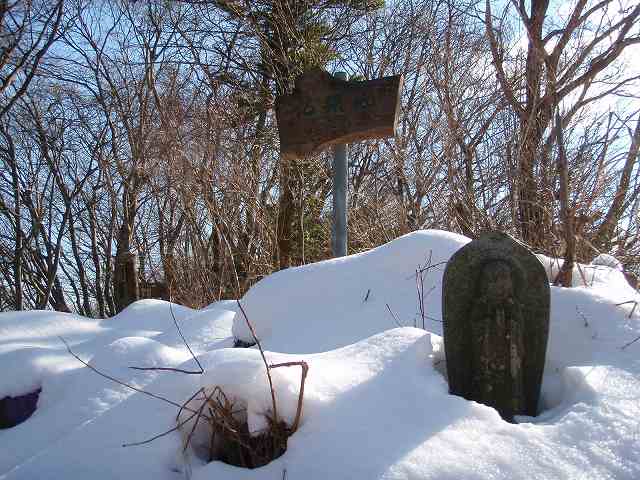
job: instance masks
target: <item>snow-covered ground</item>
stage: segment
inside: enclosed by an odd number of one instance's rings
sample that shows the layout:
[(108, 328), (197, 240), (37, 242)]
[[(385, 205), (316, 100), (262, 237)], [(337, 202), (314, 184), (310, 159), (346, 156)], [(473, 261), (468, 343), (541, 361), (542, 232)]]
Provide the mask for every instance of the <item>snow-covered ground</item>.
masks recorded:
[[(173, 304), (172, 309), (189, 344), (204, 367), (204, 375), (132, 370), (129, 366), (197, 368), (174, 326), (169, 303), (152, 300), (139, 301), (111, 319), (97, 320), (53, 312), (0, 313), (0, 398), (42, 389), (35, 414), (17, 427), (0, 431), (0, 479), (134, 479), (332, 479), (639, 479), (640, 471), (640, 341), (640, 307), (631, 311), (640, 298), (609, 258), (576, 268), (574, 289), (551, 287), (551, 326), (540, 415), (509, 425), (492, 408), (448, 394), (442, 349), (441, 284), (444, 262), (469, 239), (442, 231), (420, 231), (365, 253), (278, 272), (262, 280), (241, 300), (271, 363), (304, 360), (309, 366), (300, 428), (289, 440), (286, 453), (263, 468), (248, 470), (200, 459), (196, 434), (192, 448), (183, 453), (183, 434), (175, 432), (142, 446), (122, 447), (126, 443), (143, 441), (176, 425), (177, 408), (101, 377), (72, 357), (59, 337), (65, 338), (74, 352), (100, 371), (181, 404), (200, 388), (218, 386), (246, 408), (250, 430), (261, 429), (272, 402), (260, 353), (254, 348), (231, 348), (236, 340), (253, 341), (245, 321), (233, 301), (218, 302), (199, 312)], [(291, 423), (296, 413), (300, 368), (272, 369), (279, 414)], [(420, 313), (415, 270), (422, 270), (424, 318)], [(540, 257), (551, 275), (558, 262)]]

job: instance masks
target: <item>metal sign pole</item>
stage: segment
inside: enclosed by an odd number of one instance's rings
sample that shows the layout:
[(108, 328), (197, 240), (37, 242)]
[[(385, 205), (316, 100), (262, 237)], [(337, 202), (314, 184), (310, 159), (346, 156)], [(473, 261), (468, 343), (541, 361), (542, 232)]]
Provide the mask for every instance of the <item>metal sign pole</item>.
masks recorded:
[[(333, 257), (347, 256), (347, 200), (348, 190), (347, 186), (348, 174), (348, 165), (347, 161), (348, 153), (348, 148), (347, 144), (334, 144), (333, 171), (333, 219), (332, 242)], [(334, 76), (339, 79), (343, 80), (347, 80), (347, 74), (344, 72), (336, 72)]]

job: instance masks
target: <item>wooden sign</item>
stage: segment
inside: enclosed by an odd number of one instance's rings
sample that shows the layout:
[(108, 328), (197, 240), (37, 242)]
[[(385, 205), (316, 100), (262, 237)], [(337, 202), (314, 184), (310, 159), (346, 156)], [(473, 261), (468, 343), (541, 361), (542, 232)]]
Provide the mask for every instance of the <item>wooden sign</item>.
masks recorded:
[(293, 156), (298, 157), (316, 152), (328, 145), (339, 143), (350, 143), (366, 139), (390, 137), (394, 136), (399, 112), (400, 94), (403, 81), (403, 76), (394, 76), (365, 81), (347, 81), (338, 79), (320, 69), (314, 69), (300, 76), (296, 81), (294, 92), (290, 95), (279, 96), (276, 103), (276, 115), (279, 128), (281, 157)]

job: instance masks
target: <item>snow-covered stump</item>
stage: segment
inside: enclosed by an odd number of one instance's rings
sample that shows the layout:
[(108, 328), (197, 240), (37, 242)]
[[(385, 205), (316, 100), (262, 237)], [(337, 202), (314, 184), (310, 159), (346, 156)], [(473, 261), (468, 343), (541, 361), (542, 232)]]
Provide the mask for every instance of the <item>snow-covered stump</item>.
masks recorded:
[(515, 415), (536, 416), (544, 368), (549, 325), (550, 289), (545, 269), (535, 255), (523, 245), (503, 233), (491, 232), (464, 246), (449, 261), (443, 279), (443, 302), (444, 338), (450, 393), (494, 407), (506, 421), (512, 421)]
[[(177, 420), (183, 433), (185, 449), (190, 447), (205, 462), (219, 461), (234, 466), (253, 469), (266, 465), (286, 452), (288, 438), (293, 432), (284, 421), (274, 419), (273, 412), (264, 416), (265, 426), (257, 432), (251, 431), (247, 411), (247, 401), (226, 395), (220, 387), (210, 389), (204, 388), (184, 406), (190, 410), (180, 410)], [(198, 430), (198, 423), (206, 426)], [(198, 412), (195, 416), (190, 411)]]
[[(308, 372), (308, 365), (305, 361), (269, 362), (241, 303), (237, 301), (238, 306), (257, 346), (268, 383), (268, 388), (262, 388), (270, 393), (271, 403), (270, 408), (257, 415), (262, 428), (256, 429), (256, 412), (249, 406), (256, 393), (239, 395), (233, 392), (238, 389), (228, 384), (226, 389), (218, 385), (212, 386), (206, 382), (211, 377), (202, 369), (204, 386), (184, 403), (177, 416), (178, 427), (185, 433), (184, 449), (192, 447), (203, 457), (202, 450), (204, 445), (208, 462), (219, 461), (234, 466), (253, 469), (264, 466), (283, 455), (287, 449), (287, 439), (298, 430), (302, 412), (305, 382)], [(284, 367), (301, 367), (301, 375), (295, 417), (289, 425), (278, 413), (277, 403), (272, 371)], [(208, 425), (202, 440), (202, 428), (200, 434), (196, 433), (199, 423), (203, 418)], [(247, 375), (246, 380), (249, 385), (252, 375)], [(247, 362), (243, 367), (251, 367), (251, 362)], [(201, 438), (194, 441), (194, 435)]]

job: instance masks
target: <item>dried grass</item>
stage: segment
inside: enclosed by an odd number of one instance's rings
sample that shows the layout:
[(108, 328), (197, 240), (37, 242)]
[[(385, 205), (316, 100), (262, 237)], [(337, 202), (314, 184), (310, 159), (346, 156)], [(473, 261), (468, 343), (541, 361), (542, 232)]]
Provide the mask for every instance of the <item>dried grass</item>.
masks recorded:
[[(184, 450), (186, 451), (193, 443), (196, 430), (201, 420), (207, 423), (208, 440), (207, 449), (208, 461), (221, 461), (228, 464), (245, 468), (256, 468), (267, 464), (282, 455), (286, 450), (288, 437), (293, 433), (284, 421), (275, 422), (271, 416), (265, 415), (268, 423), (266, 428), (257, 432), (250, 432), (249, 430), (245, 408), (229, 398), (217, 385), (207, 395), (203, 389), (200, 396), (195, 399), (198, 404), (199, 414), (185, 435)], [(180, 424), (180, 415), (177, 420)]]
[[(206, 389), (201, 389), (184, 404), (178, 413), (177, 422), (180, 427), (185, 426), (195, 415), (191, 415), (186, 421), (181, 421), (180, 415), (184, 409), (190, 412), (196, 411), (195, 420), (185, 438), (183, 448), (185, 452), (192, 444), (198, 426), (203, 419), (208, 425), (208, 461), (221, 461), (228, 464), (245, 468), (256, 468), (267, 464), (282, 455), (287, 450), (287, 440), (298, 428), (301, 417), (306, 377), (308, 372), (308, 366), (305, 361), (269, 364), (259, 341), (242, 305), (237, 303), (247, 323), (262, 357), (268, 379), (272, 402), (272, 410), (264, 415), (268, 426), (258, 432), (250, 432), (245, 408), (229, 397), (220, 387), (216, 386), (207, 394)], [(302, 371), (296, 414), (291, 427), (279, 417), (271, 373), (273, 368), (300, 366)]]

